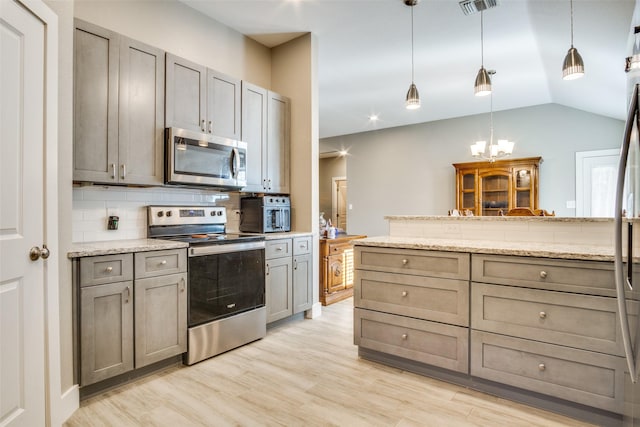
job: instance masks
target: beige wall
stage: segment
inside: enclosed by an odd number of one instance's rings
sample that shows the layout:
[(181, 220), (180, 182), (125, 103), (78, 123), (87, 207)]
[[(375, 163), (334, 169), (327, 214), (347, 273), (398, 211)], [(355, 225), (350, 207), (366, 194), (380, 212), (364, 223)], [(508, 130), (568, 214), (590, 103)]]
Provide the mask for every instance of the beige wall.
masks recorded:
[(346, 158), (343, 156), (337, 156), (335, 157), (324, 158), (319, 160), (319, 208), (320, 212), (324, 212), (324, 218), (328, 219), (332, 218), (332, 178), (337, 177), (347, 177), (346, 162)]
[[(318, 133), (317, 50), (317, 42), (313, 34), (306, 34), (274, 48), (272, 52), (272, 90), (287, 96), (291, 99), (291, 176), (292, 228), (297, 231), (313, 231), (317, 237), (317, 225), (319, 216), (318, 201)], [(314, 294), (313, 299), (317, 306), (319, 299), (318, 257), (316, 255), (313, 266)], [(313, 254), (317, 254), (319, 250), (317, 238), (314, 238)]]

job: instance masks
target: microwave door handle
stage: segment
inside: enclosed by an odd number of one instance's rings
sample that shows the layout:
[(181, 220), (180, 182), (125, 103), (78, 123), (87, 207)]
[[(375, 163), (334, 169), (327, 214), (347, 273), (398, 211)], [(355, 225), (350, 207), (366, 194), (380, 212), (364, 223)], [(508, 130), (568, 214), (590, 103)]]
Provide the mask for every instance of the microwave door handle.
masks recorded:
[(236, 178), (238, 174), (238, 172), (240, 168), (240, 158), (239, 153), (237, 148), (233, 148), (232, 151), (232, 177)]

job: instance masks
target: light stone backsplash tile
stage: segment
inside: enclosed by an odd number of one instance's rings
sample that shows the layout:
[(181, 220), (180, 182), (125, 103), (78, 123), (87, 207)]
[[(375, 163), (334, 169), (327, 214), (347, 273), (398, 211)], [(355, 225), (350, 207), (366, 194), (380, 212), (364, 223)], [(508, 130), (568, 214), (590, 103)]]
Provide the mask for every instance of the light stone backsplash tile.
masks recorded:
[[(240, 198), (238, 193), (222, 193), (209, 190), (204, 190), (175, 188), (139, 188), (117, 187), (83, 186), (73, 188), (72, 231), (72, 241), (76, 243), (147, 238), (147, 205), (180, 205), (184, 204), (225, 206), (227, 210), (228, 222), (227, 231), (237, 231), (239, 227), (239, 214)], [(109, 215), (117, 215), (119, 219), (119, 230), (107, 230), (108, 219)]]
[(525, 217), (495, 218), (427, 217), (396, 216), (388, 218), (389, 224), (389, 235), (393, 237), (415, 237), (431, 239), (448, 239), (483, 240), (489, 242), (520, 242), (587, 245), (611, 247), (613, 243), (613, 220), (600, 219), (562, 218), (537, 218)]

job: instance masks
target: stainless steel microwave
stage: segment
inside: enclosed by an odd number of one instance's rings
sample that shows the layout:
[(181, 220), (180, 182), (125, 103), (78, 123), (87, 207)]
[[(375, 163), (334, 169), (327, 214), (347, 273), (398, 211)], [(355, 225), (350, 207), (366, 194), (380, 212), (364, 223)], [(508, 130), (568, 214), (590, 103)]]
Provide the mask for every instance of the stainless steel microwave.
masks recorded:
[(166, 172), (165, 170), (166, 184), (197, 185), (238, 189), (246, 186), (247, 162), (247, 144), (244, 142), (222, 137), (172, 127), (166, 129)]

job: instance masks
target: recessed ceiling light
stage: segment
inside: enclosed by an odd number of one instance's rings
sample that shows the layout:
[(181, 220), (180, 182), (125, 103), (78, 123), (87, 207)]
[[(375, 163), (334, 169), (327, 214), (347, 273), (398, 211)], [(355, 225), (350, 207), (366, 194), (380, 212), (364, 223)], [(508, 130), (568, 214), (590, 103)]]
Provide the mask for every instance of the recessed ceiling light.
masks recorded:
[(377, 114), (372, 114), (369, 116), (369, 120), (373, 122), (377, 121), (379, 118)]

